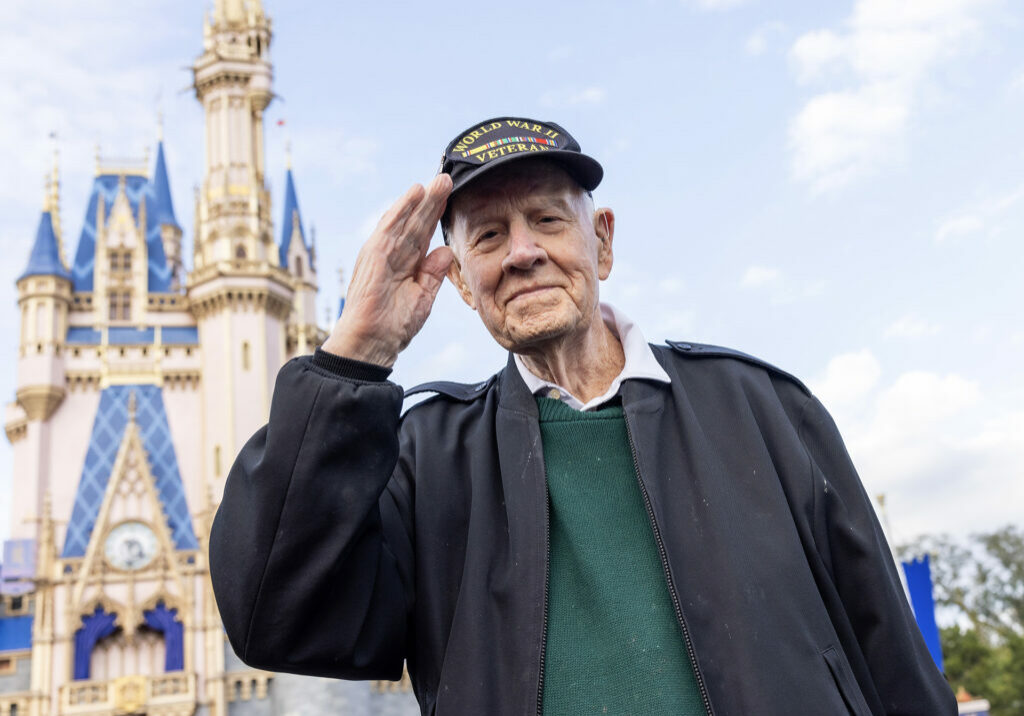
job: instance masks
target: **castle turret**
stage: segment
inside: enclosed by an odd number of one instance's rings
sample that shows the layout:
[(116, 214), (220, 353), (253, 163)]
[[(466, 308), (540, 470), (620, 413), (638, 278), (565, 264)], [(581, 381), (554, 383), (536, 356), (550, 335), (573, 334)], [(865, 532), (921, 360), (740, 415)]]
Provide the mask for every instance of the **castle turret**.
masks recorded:
[(158, 224), (167, 265), (171, 272), (170, 290), (176, 291), (182, 286), (182, 229), (176, 218), (171, 195), (161, 130), (158, 140), (156, 161), (152, 181), (152, 187), (154, 210), (154, 222)]
[(294, 289), (293, 308), (288, 328), (287, 353), (289, 358), (312, 352), (324, 339), (316, 323), (315, 309), (318, 286), (313, 231), (307, 240), (300, 211), (290, 157), (289, 156), (285, 185), (284, 210), (281, 223), (281, 235), (279, 249), (279, 261), (292, 277)]
[(204, 355), (203, 400), (207, 418), (203, 465), (204, 476), (214, 487), (215, 501), (219, 498), (227, 468), (246, 440), (267, 420), (274, 378), (286, 358), (287, 323), (294, 306), (295, 282), (281, 262), (281, 253), (273, 235), (270, 198), (264, 175), (264, 111), (272, 98), (271, 25), (258, 0), (217, 0), (204, 29), (204, 51), (193, 64), (195, 95), (204, 107), (206, 126), (205, 174), (198, 198), (193, 268), (186, 281), (189, 304), (197, 320)]
[(240, 0), (217, 0), (212, 23), (206, 26), (203, 54), (193, 64), (195, 92), (205, 111), (206, 123), (205, 162), (206, 170), (200, 197), (200, 232), (195, 238), (195, 269), (199, 270), (232, 259), (264, 261), (276, 266), (278, 262), (271, 228), (270, 199), (264, 178), (264, 146), (263, 113), (272, 98), (272, 67), (269, 56), (271, 37), (270, 23), (258, 2), (248, 2), (248, 12)]
[[(43, 497), (49, 483), (50, 419), (66, 396), (64, 351), (71, 297), (71, 276), (62, 259), (52, 214), (55, 195), (48, 180), (46, 197), (26, 269), (17, 280), (18, 302), (21, 313), (21, 325), (17, 374), (16, 405), (9, 407), (6, 424), (7, 433), (12, 442), (26, 441), (16, 447), (16, 475), (32, 482), (15, 493), (17, 502), (12, 512), (28, 518), (37, 518), (40, 514)], [(14, 537), (36, 537), (37, 523), (11, 524)]]

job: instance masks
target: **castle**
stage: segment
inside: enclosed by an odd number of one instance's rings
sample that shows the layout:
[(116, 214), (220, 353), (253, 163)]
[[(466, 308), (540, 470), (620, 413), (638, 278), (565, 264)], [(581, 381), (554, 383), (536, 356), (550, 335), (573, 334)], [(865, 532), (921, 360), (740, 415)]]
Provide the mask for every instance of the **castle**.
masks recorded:
[(267, 418), (276, 372), (288, 358), (311, 352), (326, 336), (314, 317), (318, 283), (316, 250), (304, 229), (291, 168), (287, 171), (280, 226), (275, 230), (265, 173), (263, 113), (272, 99), (271, 24), (259, 0), (217, 0), (203, 27), (203, 51), (193, 64), (194, 91), (205, 112), (205, 175), (196, 196), (191, 267), (182, 259), (183, 229), (175, 216), (162, 137), (151, 176), (147, 162), (99, 160), (73, 262), (68, 263), (59, 212), (60, 181), (55, 163), (27, 265), (17, 281), (20, 316), (16, 400), (7, 406), (4, 425), (13, 453), (12, 537), (4, 543), (0, 582), (0, 716), (155, 714), (418, 714), (405, 681), (355, 684), (271, 674), (251, 669), (237, 660), (227, 643), (210, 586), (206, 548), (210, 525), (233, 456)]

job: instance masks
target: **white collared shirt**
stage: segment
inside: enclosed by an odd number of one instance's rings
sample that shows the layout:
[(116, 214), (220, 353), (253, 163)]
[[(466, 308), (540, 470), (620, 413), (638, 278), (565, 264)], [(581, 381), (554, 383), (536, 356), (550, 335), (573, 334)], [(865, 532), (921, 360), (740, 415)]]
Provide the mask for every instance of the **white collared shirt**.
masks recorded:
[(658, 362), (640, 330), (629, 318), (609, 304), (601, 302), (600, 307), (602, 318), (610, 330), (617, 335), (622, 345), (625, 361), (622, 371), (612, 382), (604, 394), (591, 400), (584, 404), (562, 386), (546, 381), (532, 373), (518, 354), (514, 354), (514, 361), (527, 387), (533, 394), (561, 400), (574, 409), (584, 411), (597, 408), (614, 398), (618, 393), (621, 383), (626, 379), (639, 378), (653, 380), (670, 384), (670, 378)]

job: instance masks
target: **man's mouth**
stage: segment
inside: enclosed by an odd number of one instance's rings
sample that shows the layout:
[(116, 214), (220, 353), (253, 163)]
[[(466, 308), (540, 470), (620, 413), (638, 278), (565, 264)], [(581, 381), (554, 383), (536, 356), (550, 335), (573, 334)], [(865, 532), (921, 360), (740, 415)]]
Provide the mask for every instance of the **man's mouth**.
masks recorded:
[(517, 290), (510, 296), (507, 302), (510, 302), (518, 298), (535, 295), (554, 288), (553, 286), (542, 285), (538, 286), (526, 287)]

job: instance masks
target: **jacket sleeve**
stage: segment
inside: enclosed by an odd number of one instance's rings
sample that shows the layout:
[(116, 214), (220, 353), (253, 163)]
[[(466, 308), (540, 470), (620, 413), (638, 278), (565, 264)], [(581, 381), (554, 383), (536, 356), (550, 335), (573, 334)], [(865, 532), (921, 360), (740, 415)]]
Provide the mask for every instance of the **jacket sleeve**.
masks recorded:
[(815, 484), (816, 543), (832, 581), (826, 597), (844, 652), (865, 700), (871, 704), (871, 712), (894, 716), (938, 716), (958, 713), (953, 693), (929, 654), (905, 595), (892, 554), (881, 529), (870, 500), (854, 468), (834, 421), (816, 398), (811, 398), (805, 407), (801, 427), (801, 438), (809, 453)]
[(247, 441), (230, 471), (210, 536), (210, 571), (216, 599), (231, 645), (242, 660), (257, 668), (332, 677), (398, 679), (401, 674), (413, 601), (412, 485), (408, 475), (397, 469), (402, 389), (391, 383), (345, 378), (305, 357), (286, 363), (277, 378), (268, 424)]

